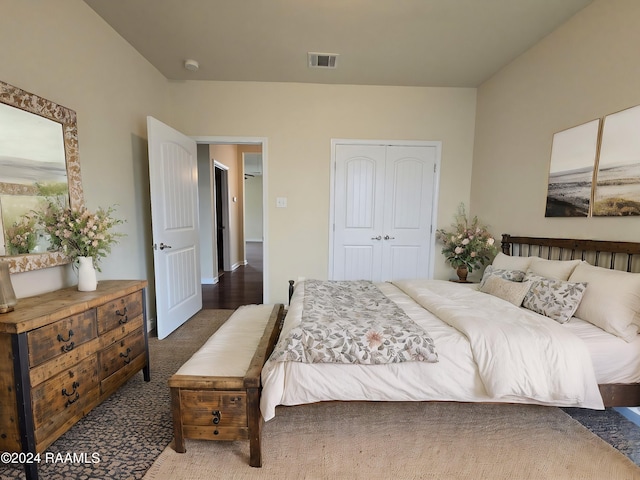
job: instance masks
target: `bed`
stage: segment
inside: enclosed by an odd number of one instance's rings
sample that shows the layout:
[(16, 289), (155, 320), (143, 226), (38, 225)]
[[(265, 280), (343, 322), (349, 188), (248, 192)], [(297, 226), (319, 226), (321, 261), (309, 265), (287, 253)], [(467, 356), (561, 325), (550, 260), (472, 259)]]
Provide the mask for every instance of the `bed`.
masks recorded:
[[(326, 401), (436, 401), (518, 403), (597, 409), (613, 406), (640, 406), (640, 273), (640, 247), (640, 243), (523, 237), (504, 234), (501, 251), (484, 273), (480, 283), (470, 284), (439, 280), (415, 280), (379, 283), (374, 287), (384, 298), (367, 298), (360, 306), (358, 288), (370, 288), (356, 281), (344, 295), (324, 292), (326, 296), (345, 297), (343, 306), (317, 306), (316, 292), (344, 285), (339, 282), (297, 281), (276, 349), (264, 366), (262, 374), (261, 416), (267, 421), (275, 417), (277, 405), (296, 405)], [(352, 327), (315, 325), (311, 335), (301, 325), (302, 315), (325, 319), (323, 308), (356, 312), (385, 308), (391, 309), (383, 324), (399, 309), (398, 317), (405, 317), (426, 335), (422, 337), (411, 328), (403, 345), (380, 360), (376, 355), (389, 341), (370, 333), (384, 327), (368, 325), (346, 342), (340, 335)], [(358, 354), (358, 342), (377, 347)], [(396, 329), (390, 336), (392, 346), (400, 335)], [(316, 332), (330, 344), (321, 347)], [(307, 335), (313, 347), (300, 346)], [(358, 357), (355, 362), (333, 357)], [(313, 358), (302, 358), (314, 349)]]

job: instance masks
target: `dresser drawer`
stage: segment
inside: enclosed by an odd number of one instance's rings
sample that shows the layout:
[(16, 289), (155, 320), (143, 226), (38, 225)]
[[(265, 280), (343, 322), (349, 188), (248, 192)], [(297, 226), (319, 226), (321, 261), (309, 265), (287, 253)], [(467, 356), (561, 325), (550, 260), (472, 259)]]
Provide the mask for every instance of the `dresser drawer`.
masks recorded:
[[(97, 355), (94, 354), (65, 371), (44, 382), (32, 390), (32, 405), (34, 424), (36, 430), (47, 423), (51, 424), (51, 419), (57, 418), (57, 414), (67, 411), (72, 417), (77, 405), (87, 404), (85, 396), (95, 393), (97, 397), (98, 375)], [(68, 416), (63, 415), (64, 420), (57, 419), (57, 421), (64, 423)]]
[(98, 329), (100, 335), (119, 326), (125, 324), (143, 314), (142, 290), (129, 295), (124, 296), (106, 304), (97, 307)]
[(101, 349), (108, 347), (114, 343), (121, 340), (127, 336), (135, 332), (143, 327), (143, 322), (144, 320), (142, 314), (134, 319), (130, 319), (125, 323), (104, 333), (99, 336)]
[(96, 324), (96, 311), (92, 309), (76, 315), (70, 316), (46, 326), (28, 332), (27, 336), (29, 363), (30, 367), (36, 366), (59, 355), (65, 354), (82, 344), (97, 337)]
[(128, 365), (138, 356), (146, 352), (144, 332), (142, 326), (130, 334), (99, 352), (100, 372), (100, 379), (102, 380), (108, 377), (120, 369)]

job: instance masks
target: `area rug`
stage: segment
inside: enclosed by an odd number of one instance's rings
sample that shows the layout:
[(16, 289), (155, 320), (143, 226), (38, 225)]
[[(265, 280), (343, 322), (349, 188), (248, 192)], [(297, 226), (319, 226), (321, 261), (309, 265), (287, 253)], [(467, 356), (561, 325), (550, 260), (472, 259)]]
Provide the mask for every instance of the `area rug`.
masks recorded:
[[(144, 382), (142, 373), (138, 373), (122, 387), (64, 434), (47, 449), (54, 461), (49, 463), (42, 461), (38, 468), (41, 480), (139, 480), (173, 437), (170, 395), (167, 380), (232, 314), (234, 310), (202, 310), (165, 339), (161, 340), (153, 336), (149, 338), (151, 382)], [(0, 480), (24, 480), (24, 468), (18, 464), (0, 463)]]
[(263, 468), (253, 468), (248, 465), (249, 451), (248, 442), (215, 442), (200, 440), (186, 440), (186, 453), (178, 454), (169, 445), (145, 475), (144, 480), (259, 479), (384, 479), (492, 480), (559, 479), (627, 480), (640, 479), (640, 467), (557, 408), (536, 406), (441, 403), (351, 403), (325, 403), (292, 407), (278, 407), (276, 418), (266, 423), (263, 432)]

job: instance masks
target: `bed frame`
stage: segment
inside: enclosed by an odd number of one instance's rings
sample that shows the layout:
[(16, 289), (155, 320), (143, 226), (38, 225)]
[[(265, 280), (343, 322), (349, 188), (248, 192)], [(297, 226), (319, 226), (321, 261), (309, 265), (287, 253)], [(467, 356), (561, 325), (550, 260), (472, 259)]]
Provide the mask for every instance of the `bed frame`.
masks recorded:
[[(640, 243), (630, 242), (605, 241), (574, 239), (547, 238), (520, 236), (513, 236), (509, 234), (502, 234), (502, 252), (507, 255), (518, 256), (536, 256), (553, 260), (568, 260), (581, 259), (593, 265), (611, 269), (622, 270), (629, 272), (640, 272)], [(604, 384), (599, 386), (604, 403), (606, 407), (621, 407), (640, 406), (640, 383), (633, 384)]]

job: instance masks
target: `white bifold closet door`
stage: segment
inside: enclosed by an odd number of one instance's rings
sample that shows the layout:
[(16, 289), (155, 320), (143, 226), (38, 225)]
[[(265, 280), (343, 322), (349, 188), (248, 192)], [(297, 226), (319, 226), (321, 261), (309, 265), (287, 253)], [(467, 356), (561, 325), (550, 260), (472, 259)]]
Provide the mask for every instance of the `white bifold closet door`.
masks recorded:
[(337, 280), (358, 280), (385, 281), (428, 277), (432, 240), (432, 225), (438, 149), (434, 146), (349, 145), (337, 144), (335, 152), (334, 218), (332, 279)]

